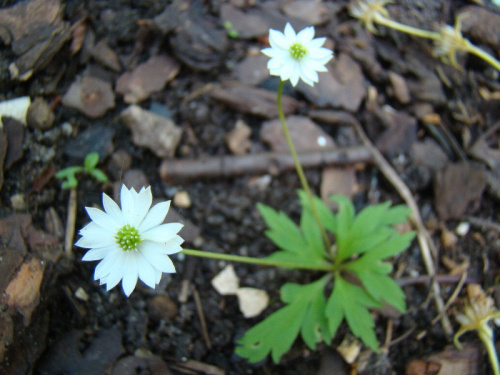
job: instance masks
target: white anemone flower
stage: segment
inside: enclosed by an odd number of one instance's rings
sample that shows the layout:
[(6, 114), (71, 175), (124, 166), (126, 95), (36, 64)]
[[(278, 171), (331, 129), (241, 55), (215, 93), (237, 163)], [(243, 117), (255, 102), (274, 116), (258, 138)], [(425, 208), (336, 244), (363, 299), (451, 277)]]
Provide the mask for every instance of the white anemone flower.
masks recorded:
[(333, 56), (333, 52), (322, 46), (327, 38), (317, 38), (313, 39), (315, 32), (314, 27), (308, 27), (297, 33), (288, 22), (283, 33), (274, 29), (270, 29), (269, 34), (269, 40), (271, 47), (263, 49), (262, 52), (271, 58), (267, 65), (271, 75), (280, 76), (282, 81), (289, 80), (295, 87), (300, 78), (308, 85), (313, 86), (315, 82), (318, 82), (318, 76), (317, 72), (323, 72), (327, 71), (325, 65)]
[(134, 289), (139, 278), (149, 287), (154, 288), (160, 281), (163, 272), (170, 273), (175, 273), (175, 268), (168, 255), (180, 252), (183, 239), (177, 235), (183, 225), (179, 223), (162, 224), (168, 212), (170, 205), (170, 201), (158, 203), (150, 209), (152, 202), (152, 195), (150, 187), (143, 188), (137, 193), (132, 187), (129, 191), (123, 184), (120, 195), (121, 208), (107, 195), (103, 193), (103, 203), (104, 211), (96, 208), (86, 207), (87, 212), (92, 221), (79, 231), (81, 237), (75, 245), (84, 248), (91, 249), (83, 256), (82, 261), (90, 261), (101, 260), (95, 269), (94, 279), (99, 280), (101, 285), (106, 284), (107, 292), (121, 281), (125, 295), (129, 296)]

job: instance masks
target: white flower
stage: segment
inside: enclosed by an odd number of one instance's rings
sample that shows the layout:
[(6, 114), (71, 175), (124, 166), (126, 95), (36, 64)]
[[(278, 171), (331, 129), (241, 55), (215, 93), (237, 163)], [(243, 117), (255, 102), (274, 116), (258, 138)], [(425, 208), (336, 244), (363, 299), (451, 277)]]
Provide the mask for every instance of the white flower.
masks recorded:
[(139, 278), (149, 287), (154, 288), (159, 282), (163, 272), (174, 273), (176, 269), (168, 255), (180, 252), (183, 239), (177, 235), (183, 225), (179, 223), (162, 224), (170, 207), (170, 201), (159, 203), (150, 209), (152, 202), (152, 196), (150, 187), (141, 189), (138, 194), (133, 188), (129, 190), (123, 184), (120, 195), (121, 208), (107, 195), (103, 193), (103, 203), (104, 211), (96, 208), (86, 207), (87, 212), (92, 221), (79, 231), (81, 237), (75, 245), (84, 248), (90, 249), (81, 260), (88, 261), (102, 260), (95, 268), (94, 279), (99, 280), (101, 285), (105, 284), (108, 291), (114, 287), (122, 280), (122, 286), (125, 294), (129, 296), (134, 289)]
[(292, 26), (288, 22), (283, 33), (272, 29), (269, 32), (269, 41), (272, 48), (266, 48), (261, 51), (271, 58), (267, 65), (271, 75), (280, 76), (282, 81), (290, 79), (293, 86), (297, 84), (300, 78), (309, 85), (313, 86), (314, 82), (318, 82), (318, 76), (317, 72), (323, 72), (327, 71), (325, 65), (333, 56), (332, 51), (322, 46), (326, 38), (319, 38), (313, 39), (315, 32), (314, 27), (308, 27), (296, 34)]

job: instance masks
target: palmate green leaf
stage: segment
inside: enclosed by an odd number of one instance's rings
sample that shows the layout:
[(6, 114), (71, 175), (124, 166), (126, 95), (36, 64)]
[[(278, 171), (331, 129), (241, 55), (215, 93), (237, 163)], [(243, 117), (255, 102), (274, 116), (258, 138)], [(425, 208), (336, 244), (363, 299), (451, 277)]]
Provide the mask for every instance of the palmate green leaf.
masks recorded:
[(323, 341), (330, 343), (332, 338), (329, 332), (327, 321), (324, 313), (326, 304), (323, 290), (330, 277), (324, 277), (318, 281), (305, 285), (290, 283), (285, 284), (281, 289), (281, 298), (287, 305), (275, 312), (245, 333), (242, 339), (238, 341), (239, 346), (235, 350), (238, 355), (247, 359), (252, 363), (260, 361), (270, 353), (274, 362), (278, 363), (283, 355), (289, 350), (300, 332), (305, 343), (312, 349), (316, 349), (316, 343)]
[(317, 265), (321, 265), (326, 264), (324, 248), (319, 230), (315, 224), (310, 212), (304, 209), (301, 221), (304, 227), (301, 230), (285, 213), (276, 211), (270, 207), (259, 203), (257, 207), (269, 229), (265, 231), (265, 235), (282, 250), (269, 255), (268, 259), (290, 262)]
[[(325, 229), (333, 233), (335, 232), (336, 228), (336, 220), (335, 216), (331, 210), (325, 204), (319, 197), (313, 195), (313, 202), (318, 213), (320, 219)], [(299, 199), (304, 210), (308, 210), (311, 211), (310, 203), (307, 195), (304, 190), (298, 190)]]
[(325, 311), (329, 321), (330, 334), (334, 336), (341, 322), (345, 318), (352, 333), (363, 341), (363, 343), (378, 352), (379, 348), (374, 329), (375, 324), (368, 309), (369, 308), (381, 307), (381, 304), (378, 302), (363, 289), (344, 280), (341, 276), (337, 276), (334, 283), (334, 289), (327, 302)]

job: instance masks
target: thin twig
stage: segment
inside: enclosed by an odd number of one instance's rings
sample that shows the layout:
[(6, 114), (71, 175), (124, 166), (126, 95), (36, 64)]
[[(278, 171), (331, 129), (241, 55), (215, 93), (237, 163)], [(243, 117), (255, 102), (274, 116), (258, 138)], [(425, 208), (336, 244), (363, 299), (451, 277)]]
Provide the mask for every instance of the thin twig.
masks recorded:
[(193, 293), (197, 311), (198, 313), (199, 318), (203, 337), (205, 342), (208, 349), (211, 349), (212, 347), (210, 339), (208, 332), (205, 318), (199, 294), (196, 289), (197, 288), (193, 288)]
[(77, 208), (77, 192), (75, 188), (71, 188), (69, 196), (68, 207), (66, 227), (65, 238), (65, 244), (64, 248), (67, 255), (71, 256), (72, 252), (75, 229), (76, 218)]
[[(436, 273), (431, 253), (431, 248), (434, 249), (433, 243), (431, 238), (423, 224), (417, 205), (410, 190), (392, 167), (378, 150), (371, 142), (362, 128), (360, 123), (352, 116), (351, 123), (354, 127), (363, 143), (371, 152), (374, 160), (379, 169), (390, 182), (398, 192), (412, 212), (410, 219), (417, 231), (417, 239), (420, 246), (421, 254), (428, 274), (433, 277)], [(431, 288), (436, 306), (439, 313), (444, 309), (444, 303), (441, 297), (439, 284), (433, 279), (431, 283)], [(448, 317), (444, 315), (441, 320), (443, 328), (446, 334), (451, 335), (453, 331)]]
[(461, 278), (454, 291), (446, 303), (443, 310), (431, 321), (433, 325), (437, 323), (442, 317), (449, 308), (454, 301), (455, 301), (463, 287), (467, 278), (467, 272), (465, 269), (464, 271)]

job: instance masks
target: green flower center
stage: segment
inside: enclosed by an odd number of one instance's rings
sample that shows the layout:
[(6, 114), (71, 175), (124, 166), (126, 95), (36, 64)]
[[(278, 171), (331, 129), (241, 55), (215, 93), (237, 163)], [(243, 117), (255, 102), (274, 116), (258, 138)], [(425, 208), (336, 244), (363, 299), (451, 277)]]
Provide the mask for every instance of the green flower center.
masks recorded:
[(303, 58), (306, 55), (307, 51), (307, 50), (302, 44), (298, 43), (295, 43), (290, 46), (289, 51), (291, 55), (294, 59), (299, 60)]
[(123, 251), (136, 250), (138, 246), (142, 241), (139, 233), (137, 229), (128, 224), (126, 224), (119, 230), (115, 236), (116, 241)]

